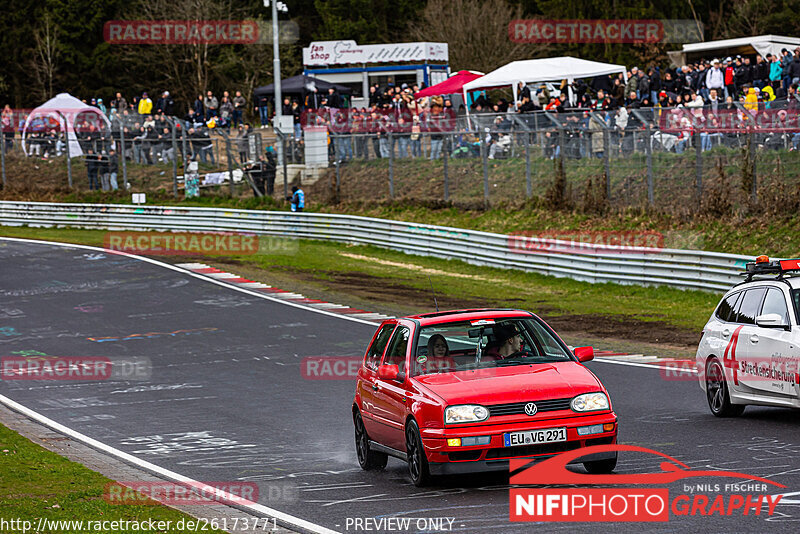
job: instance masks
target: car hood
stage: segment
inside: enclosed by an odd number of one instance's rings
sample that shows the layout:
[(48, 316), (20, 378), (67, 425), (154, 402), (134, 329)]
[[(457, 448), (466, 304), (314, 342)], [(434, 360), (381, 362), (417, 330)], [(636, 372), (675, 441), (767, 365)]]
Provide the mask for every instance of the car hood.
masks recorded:
[(470, 371), (463, 371), (419, 376), (414, 379), (424, 388), (445, 401), (447, 405), (464, 404), (480, 404), (489, 405), (528, 401), (532, 400), (569, 398), (587, 392), (606, 391), (597, 378), (581, 364), (573, 362), (550, 363), (487, 368)]

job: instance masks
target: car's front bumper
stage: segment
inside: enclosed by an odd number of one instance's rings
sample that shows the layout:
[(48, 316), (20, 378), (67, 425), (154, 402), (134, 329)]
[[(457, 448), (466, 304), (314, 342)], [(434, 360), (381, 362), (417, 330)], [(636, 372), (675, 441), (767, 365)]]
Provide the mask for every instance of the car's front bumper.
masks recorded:
[[(530, 459), (543, 460), (559, 453), (594, 445), (615, 444), (618, 430), (616, 414), (612, 411), (599, 414), (576, 416), (500, 424), (485, 424), (460, 427), (456, 426), (434, 429), (421, 429), (421, 436), (432, 474), (451, 474), (508, 470), (510, 459)], [(567, 431), (567, 441), (544, 444), (505, 447), (503, 437), (505, 433), (565, 427)], [(490, 445), (463, 447), (448, 446), (447, 441), (450, 437), (491, 436)], [(612, 431), (580, 436), (576, 430), (580, 427), (611, 423), (615, 425)], [(612, 452), (597, 458), (588, 456), (580, 458), (580, 462), (610, 459), (616, 454)]]

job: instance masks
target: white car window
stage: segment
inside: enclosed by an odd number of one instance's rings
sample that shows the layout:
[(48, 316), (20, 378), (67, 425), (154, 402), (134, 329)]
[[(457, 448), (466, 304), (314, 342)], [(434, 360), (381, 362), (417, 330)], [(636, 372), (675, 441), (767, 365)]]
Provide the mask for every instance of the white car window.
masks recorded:
[(740, 299), (741, 302), (736, 317), (736, 322), (742, 324), (755, 324), (755, 318), (761, 308), (761, 304), (766, 288), (765, 287), (749, 289), (745, 292), (744, 297)]
[(776, 288), (770, 288), (768, 291), (762, 307), (761, 315), (772, 314), (777, 314), (781, 316), (783, 320), (783, 324), (788, 324), (789, 322), (788, 311), (783, 292)]
[(715, 314), (718, 319), (728, 322), (733, 321), (737, 303), (743, 292), (738, 292), (730, 295), (721, 302)]

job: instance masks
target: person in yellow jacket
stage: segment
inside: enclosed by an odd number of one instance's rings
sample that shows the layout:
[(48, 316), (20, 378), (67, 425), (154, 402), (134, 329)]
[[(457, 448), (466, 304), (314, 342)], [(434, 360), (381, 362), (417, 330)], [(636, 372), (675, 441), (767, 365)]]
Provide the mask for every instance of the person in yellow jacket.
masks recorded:
[(138, 104), (138, 113), (141, 115), (150, 115), (152, 111), (153, 104), (151, 99), (148, 96), (147, 92), (143, 92), (142, 98), (140, 100)]
[(756, 89), (752, 87), (748, 91), (745, 100), (744, 107), (752, 112), (757, 112), (758, 108), (758, 97), (756, 93)]

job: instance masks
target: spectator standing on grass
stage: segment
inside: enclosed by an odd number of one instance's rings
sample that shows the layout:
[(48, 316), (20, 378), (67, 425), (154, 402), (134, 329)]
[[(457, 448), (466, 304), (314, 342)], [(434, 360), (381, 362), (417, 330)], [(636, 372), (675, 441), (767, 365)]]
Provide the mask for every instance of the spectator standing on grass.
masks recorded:
[(232, 118), (234, 127), (238, 127), (242, 122), (243, 113), (246, 107), (247, 103), (246, 99), (242, 95), (241, 91), (236, 91), (235, 95), (232, 102), (234, 108)]
[(153, 105), (152, 101), (148, 96), (148, 92), (143, 92), (142, 96), (138, 104), (138, 110), (137, 110), (140, 115), (147, 115), (149, 116), (152, 112)]
[(304, 193), (301, 189), (296, 186), (292, 186), (292, 194), (290, 198), (291, 204), (291, 212), (301, 212), (304, 210), (305, 202), (305, 197)]
[(223, 121), (223, 125), (229, 128), (233, 118), (234, 107), (232, 103), (226, 96), (223, 96), (221, 105), (219, 109), (220, 117)]
[(98, 172), (100, 179), (101, 187), (102, 191), (110, 191), (108, 164), (108, 158), (107, 154), (101, 153), (98, 156)]
[(107, 161), (108, 169), (108, 179), (111, 190), (115, 191), (118, 190), (117, 176), (118, 172), (118, 157), (115, 150), (111, 148), (108, 154), (108, 163)]
[(15, 128), (14, 127), (13, 112), (10, 105), (6, 104), (0, 116), (0, 124), (2, 129), (3, 141), (5, 144), (6, 151), (13, 149)]
[(204, 104), (206, 111), (205, 119), (207, 121), (214, 117), (218, 115), (219, 102), (216, 96), (214, 96), (212, 91), (209, 90), (205, 99), (204, 100)]
[(97, 156), (92, 149), (88, 149), (85, 158), (89, 186), (89, 190), (95, 190), (100, 188), (98, 181), (98, 163)]

